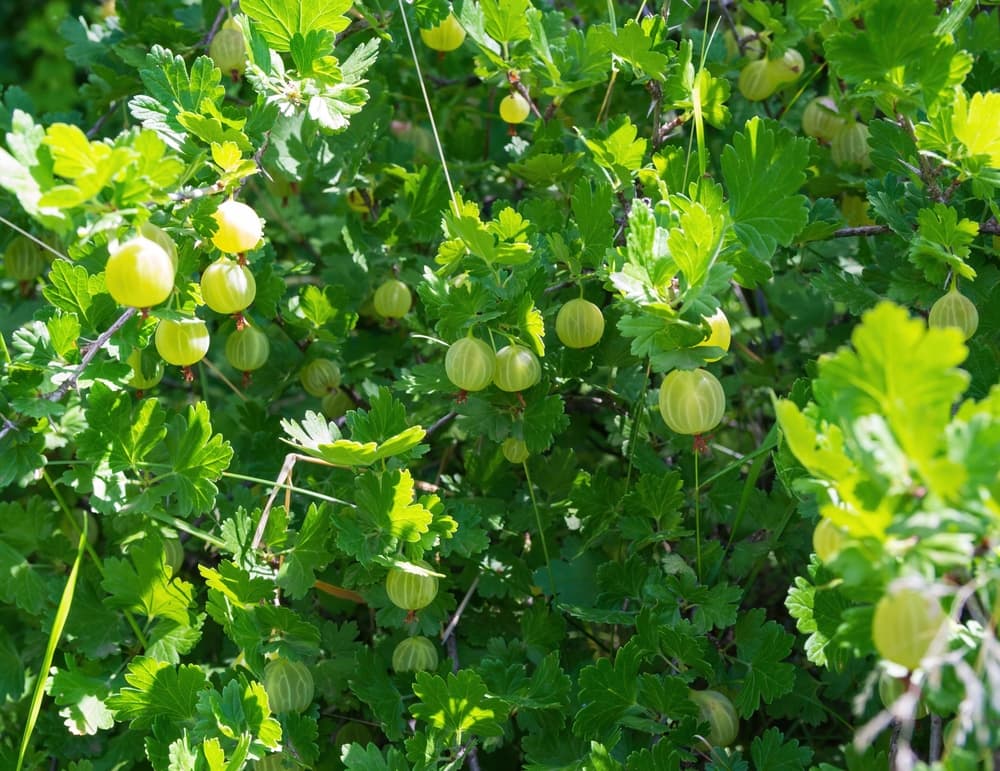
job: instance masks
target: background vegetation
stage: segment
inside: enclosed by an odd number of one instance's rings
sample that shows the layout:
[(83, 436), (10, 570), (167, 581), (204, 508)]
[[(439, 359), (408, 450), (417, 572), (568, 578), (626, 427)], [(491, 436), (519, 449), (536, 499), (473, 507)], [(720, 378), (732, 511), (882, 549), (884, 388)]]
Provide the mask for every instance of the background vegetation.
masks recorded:
[[(1000, 318), (996, 194), (1000, 176), (1000, 11), (994, 1), (816, 0), (642, 3), (418, 0), (412, 4), (307, 0), (48, 2), (3, 9), (0, 69), (0, 759), (2, 768), (132, 769), (777, 769), (996, 768), (1000, 743), (1000, 565)], [(234, 315), (213, 311), (200, 276), (220, 258), (218, 206), (232, 196), (264, 220), (264, 238), (241, 256), (255, 280), (253, 304)], [(140, 231), (176, 253), (169, 299), (138, 312), (112, 297), (109, 258)], [(448, 347), (471, 335), (496, 350), (515, 344), (534, 352), (540, 377), (520, 390), (459, 390), (473, 362), (444, 366)], [(209, 353), (187, 370), (163, 364), (155, 329), (196, 316), (208, 325)], [(601, 307), (605, 325), (598, 344), (572, 349), (555, 327), (560, 308), (579, 296)], [(692, 436), (669, 428), (658, 390), (669, 372), (707, 370), (722, 392), (685, 388), (666, 405), (705, 425)], [(267, 336), (267, 362), (246, 376), (226, 346), (245, 324)], [(438, 53), (420, 36), (454, 13), (466, 35), (455, 50)], [(395, 314), (374, 292), (392, 278), (408, 286), (413, 306)], [(527, 121), (508, 126), (497, 110), (510, 93), (531, 100)], [(719, 346), (708, 319), (722, 310), (733, 338)]]

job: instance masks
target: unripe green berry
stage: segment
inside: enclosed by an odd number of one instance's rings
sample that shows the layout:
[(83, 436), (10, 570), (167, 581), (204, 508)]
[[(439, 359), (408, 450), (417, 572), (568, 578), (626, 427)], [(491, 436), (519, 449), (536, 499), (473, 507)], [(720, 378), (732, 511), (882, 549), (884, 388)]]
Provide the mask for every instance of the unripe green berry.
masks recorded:
[(930, 310), (928, 321), (930, 328), (956, 328), (961, 332), (965, 340), (970, 339), (975, 333), (978, 327), (979, 319), (978, 311), (974, 303), (964, 295), (960, 293), (956, 285), (953, 285), (949, 291), (935, 302)]
[(341, 382), (341, 372), (339, 366), (331, 360), (323, 358), (318, 358), (310, 361), (303, 367), (300, 373), (300, 380), (305, 390), (311, 395), (318, 397), (323, 397), (338, 387)]
[(415, 672), (435, 670), (439, 660), (437, 648), (433, 642), (424, 636), (415, 636), (403, 640), (394, 649), (392, 657), (392, 669), (398, 673), (407, 672)]
[(312, 702), (314, 694), (314, 680), (308, 667), (303, 663), (283, 658), (276, 658), (268, 663), (265, 668), (263, 684), (268, 696), (271, 712), (301, 712), (308, 708)]
[(530, 455), (526, 444), (523, 440), (512, 437), (508, 437), (502, 444), (502, 452), (505, 458), (510, 462), (514, 464), (520, 464), (526, 461)]

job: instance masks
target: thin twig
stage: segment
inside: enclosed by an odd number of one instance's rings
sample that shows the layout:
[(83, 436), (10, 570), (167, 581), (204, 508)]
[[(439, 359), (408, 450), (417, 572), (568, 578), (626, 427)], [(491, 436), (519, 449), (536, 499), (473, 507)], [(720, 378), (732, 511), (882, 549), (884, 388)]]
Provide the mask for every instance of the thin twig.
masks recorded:
[[(200, 188), (190, 188), (169, 194), (168, 197), (172, 202), (181, 202), (190, 200), (194, 200), (211, 195), (217, 194), (224, 191), (224, 184), (220, 181), (211, 185)], [(150, 204), (151, 207), (156, 204)]]
[(537, 117), (545, 122), (546, 118), (540, 110), (524, 84), (516, 76), (512, 78), (508, 75), (508, 79), (513, 88), (527, 101), (531, 110)]
[(208, 48), (218, 31), (225, 17), (239, 4), (235, 2), (228, 7), (223, 2), (206, 36), (200, 41), (199, 46), (203, 48)]
[(942, 719), (940, 715), (936, 714), (931, 714), (931, 724), (928, 761), (932, 762), (936, 762), (940, 760), (942, 744)]
[(114, 113), (120, 105), (120, 101), (116, 100), (111, 102), (106, 111), (100, 116), (86, 133), (86, 137), (89, 139), (93, 139), (99, 132), (105, 123)]
[(56, 390), (44, 397), (51, 401), (59, 401), (69, 390), (75, 386), (79, 378), (98, 352), (111, 337), (117, 331), (135, 315), (137, 308), (128, 308), (115, 322), (92, 343), (86, 349), (81, 358), (81, 362), (71, 377), (62, 383)]
[(479, 576), (477, 575), (457, 608), (448, 625), (442, 634), (441, 638), (443, 642), (447, 643), (458, 623), (471, 597), (478, 585), (479, 580)]
[(654, 137), (654, 144), (658, 147), (664, 142), (669, 135), (673, 131), (688, 119), (683, 114), (676, 116), (662, 125)]
[(831, 234), (830, 238), (862, 237), (885, 234), (891, 232), (891, 227), (884, 225), (870, 225), (866, 226), (848, 227), (836, 230)]
[(427, 430), (425, 436), (430, 436), (449, 423), (457, 417), (457, 412), (451, 411), (431, 425)]
[[(862, 226), (842, 228), (834, 231), (829, 238), (861, 237), (886, 234), (893, 231), (888, 225), (867, 225)], [(991, 219), (979, 225), (979, 235), (1000, 235), (1000, 224), (995, 219)]]
[[(252, 158), (258, 170), (264, 172), (261, 162), (262, 158), (268, 147), (270, 136), (270, 129), (264, 133), (263, 140), (259, 148), (254, 154)], [(233, 197), (239, 195), (250, 179), (250, 174), (246, 177), (242, 178), (238, 186), (233, 192)]]
[(0, 223), (4, 224), (35, 243), (37, 245), (43, 248), (59, 258), (68, 259), (66, 256), (36, 236), (20, 227), (4, 217), (0, 215)]

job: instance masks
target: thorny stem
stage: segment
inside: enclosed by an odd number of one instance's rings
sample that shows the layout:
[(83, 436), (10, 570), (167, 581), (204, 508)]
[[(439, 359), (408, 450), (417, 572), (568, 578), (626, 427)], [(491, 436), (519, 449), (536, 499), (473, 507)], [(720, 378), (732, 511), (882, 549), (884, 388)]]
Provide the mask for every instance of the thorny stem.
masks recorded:
[(79, 378), (98, 352), (111, 337), (116, 332), (129, 321), (136, 312), (136, 308), (128, 308), (114, 323), (91, 344), (87, 346), (79, 365), (70, 378), (62, 383), (57, 390), (45, 396), (50, 401), (59, 401), (71, 388), (75, 386)]
[(535, 115), (538, 118), (544, 121), (547, 119), (539, 109), (536, 103), (528, 91), (525, 85), (518, 79), (508, 79), (514, 89), (528, 102), (531, 110)]
[[(850, 227), (838, 229), (831, 234), (829, 238), (862, 237), (886, 234), (893, 231), (888, 225), (868, 225), (866, 226)], [(995, 219), (991, 219), (979, 225), (979, 235), (1000, 235), (1000, 224)]]

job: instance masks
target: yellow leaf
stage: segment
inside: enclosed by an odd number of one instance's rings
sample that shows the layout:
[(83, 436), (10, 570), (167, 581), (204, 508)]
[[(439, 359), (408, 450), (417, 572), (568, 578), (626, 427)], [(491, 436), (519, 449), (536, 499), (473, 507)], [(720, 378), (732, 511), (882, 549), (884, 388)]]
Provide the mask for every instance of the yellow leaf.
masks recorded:
[(989, 157), (989, 166), (1000, 169), (1000, 93), (992, 92), (988, 94), (974, 93), (970, 103), (964, 93), (960, 93), (956, 99), (952, 125), (955, 135), (965, 146), (971, 155), (984, 155)]

